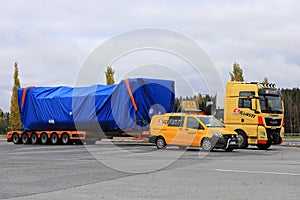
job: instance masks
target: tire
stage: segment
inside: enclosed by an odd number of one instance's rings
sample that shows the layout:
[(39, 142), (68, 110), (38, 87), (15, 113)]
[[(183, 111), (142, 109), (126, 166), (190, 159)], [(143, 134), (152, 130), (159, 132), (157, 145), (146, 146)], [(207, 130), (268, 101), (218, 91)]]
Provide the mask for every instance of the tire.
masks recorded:
[(31, 143), (34, 144), (38, 144), (38, 137), (36, 133), (32, 133), (30, 139)]
[(269, 143), (265, 144), (257, 144), (256, 146), (261, 150), (266, 150), (270, 148), (271, 144)]
[(54, 133), (51, 134), (50, 139), (51, 144), (55, 145), (58, 144), (59, 139), (58, 134), (54, 132)]
[(202, 149), (205, 151), (211, 151), (214, 147), (212, 142), (211, 139), (207, 138), (204, 138), (201, 144)]
[(41, 144), (47, 144), (48, 142), (48, 137), (47, 133), (42, 133), (40, 137)]
[(229, 148), (225, 149), (225, 152), (231, 152), (235, 149), (233, 148)]
[(23, 133), (21, 137), (21, 142), (24, 144), (28, 144), (29, 142), (29, 138), (27, 133)]
[(156, 139), (156, 143), (155, 141), (157, 149), (164, 149), (166, 147), (166, 143), (164, 138), (163, 137), (159, 137)]
[(61, 137), (61, 141), (63, 145), (66, 145), (70, 143), (70, 138), (68, 134), (67, 133), (63, 133)]
[(14, 144), (20, 144), (20, 139), (18, 134), (16, 133), (15, 132), (12, 136), (12, 140)]
[(248, 146), (248, 138), (246, 134), (244, 134), (246, 133), (240, 130), (239, 130), (235, 132), (239, 133), (238, 134), (239, 144), (239, 148), (242, 149), (246, 149)]

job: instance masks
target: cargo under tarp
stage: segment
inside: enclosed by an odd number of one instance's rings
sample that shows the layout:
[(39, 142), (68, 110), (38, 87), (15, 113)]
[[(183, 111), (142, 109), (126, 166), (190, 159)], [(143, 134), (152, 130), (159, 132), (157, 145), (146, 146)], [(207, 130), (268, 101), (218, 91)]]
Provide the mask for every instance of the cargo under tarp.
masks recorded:
[(142, 131), (149, 125), (152, 115), (160, 113), (172, 112), (174, 107), (174, 82), (169, 80), (163, 80), (139, 78), (122, 80), (119, 84), (109, 85), (96, 85), (88, 87), (74, 87), (76, 88), (62, 86), (58, 87), (36, 87), (20, 88), (18, 91), (18, 98), (22, 127), (24, 131), (59, 130), (88, 130), (110, 132)]

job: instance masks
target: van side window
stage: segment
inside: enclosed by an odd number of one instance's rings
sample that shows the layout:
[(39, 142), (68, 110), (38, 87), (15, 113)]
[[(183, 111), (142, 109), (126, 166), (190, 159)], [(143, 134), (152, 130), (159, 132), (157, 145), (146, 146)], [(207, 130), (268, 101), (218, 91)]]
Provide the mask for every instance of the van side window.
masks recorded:
[(250, 108), (250, 110), (252, 106), (251, 105), (251, 99), (249, 98), (239, 98), (238, 103), (238, 107), (241, 108)]
[(183, 120), (184, 118), (180, 116), (170, 116), (168, 122), (168, 126), (177, 127), (182, 127), (183, 125)]
[(196, 119), (192, 117), (188, 117), (187, 124), (187, 128), (196, 129), (203, 129), (203, 128), (200, 123)]

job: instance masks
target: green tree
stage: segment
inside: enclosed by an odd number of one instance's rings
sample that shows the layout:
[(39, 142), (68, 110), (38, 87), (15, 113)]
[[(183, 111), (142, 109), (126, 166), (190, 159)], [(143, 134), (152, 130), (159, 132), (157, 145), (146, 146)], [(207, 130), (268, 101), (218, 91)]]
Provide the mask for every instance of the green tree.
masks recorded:
[(22, 125), (21, 126), (20, 115), (18, 105), (18, 88), (20, 88), (20, 81), (18, 75), (18, 65), (15, 61), (14, 68), (15, 66), (14, 77), (14, 85), (12, 91), (11, 103), (10, 110), (10, 116), (9, 120), (10, 128), (14, 130), (18, 130), (21, 129)]
[(106, 83), (107, 85), (111, 85), (115, 83), (114, 76), (115, 71), (111, 68), (113, 67), (108, 66), (106, 72), (105, 71), (106, 79)]
[(243, 82), (244, 81), (243, 72), (243, 71), (238, 63), (234, 62), (233, 67), (233, 72), (229, 72), (231, 79), (231, 81), (239, 81)]

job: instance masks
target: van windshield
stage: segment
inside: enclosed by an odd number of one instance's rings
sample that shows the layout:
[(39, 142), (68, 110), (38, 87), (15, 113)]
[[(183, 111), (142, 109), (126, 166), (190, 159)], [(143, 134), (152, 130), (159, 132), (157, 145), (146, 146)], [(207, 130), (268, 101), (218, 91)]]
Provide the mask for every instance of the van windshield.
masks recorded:
[(212, 116), (206, 116), (206, 117), (202, 116), (197, 117), (208, 127), (224, 127), (224, 125), (222, 123)]

